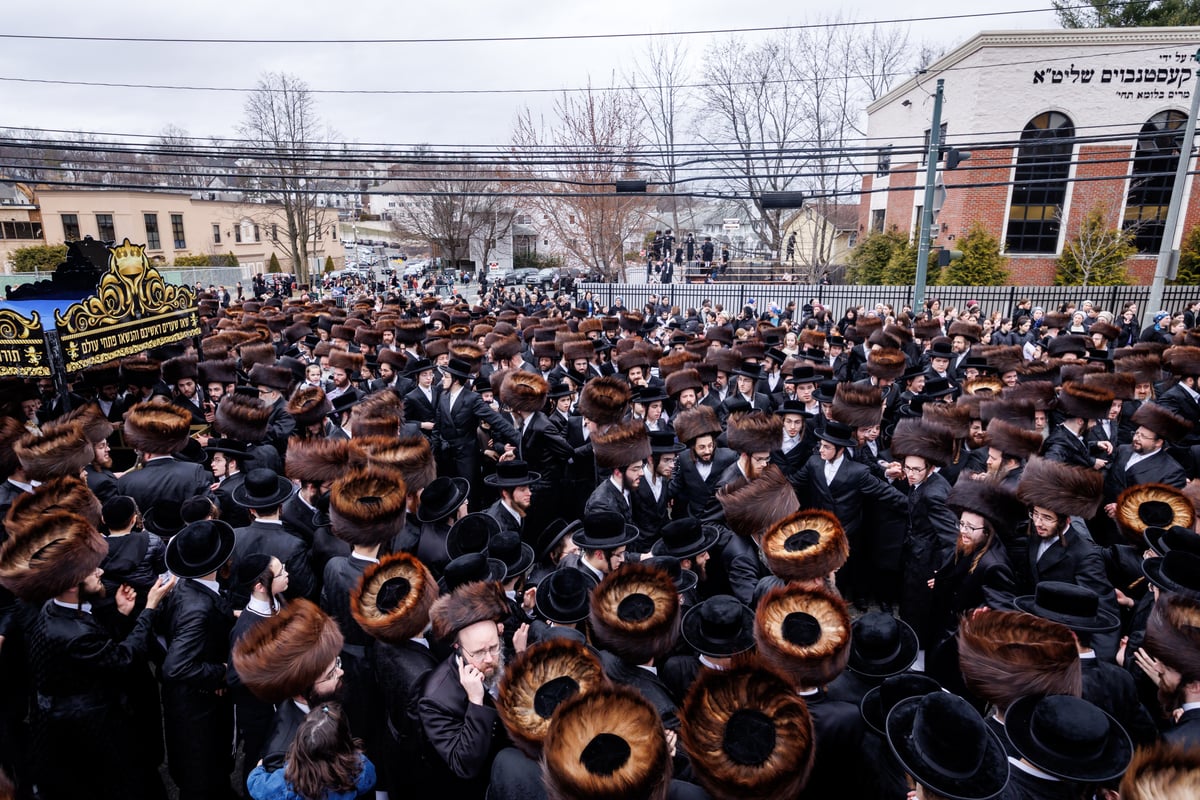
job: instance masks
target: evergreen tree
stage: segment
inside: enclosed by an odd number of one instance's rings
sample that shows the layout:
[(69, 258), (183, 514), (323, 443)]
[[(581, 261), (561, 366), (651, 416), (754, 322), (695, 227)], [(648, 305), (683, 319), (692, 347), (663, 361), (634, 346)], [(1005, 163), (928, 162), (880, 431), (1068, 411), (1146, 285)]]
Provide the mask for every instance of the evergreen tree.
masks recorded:
[(231, 250), (225, 258), (226, 266), (235, 267), (239, 266), (239, 261), (235, 253), (234, 254)]
[(864, 285), (879, 285), (884, 283), (883, 274), (895, 251), (908, 244), (897, 228), (893, 227), (885, 232), (873, 232), (863, 239), (850, 255), (847, 278), (850, 283)]
[(1181, 243), (1177, 277), (1170, 282), (1174, 285), (1200, 285), (1200, 224), (1190, 229), (1184, 236)]
[(332, 257), (327, 255), (324, 265), (323, 271), (326, 275), (335, 271), (335, 265)]
[(269, 273), (281, 273), (281, 268), (280, 263), (276, 254), (272, 253), (269, 261), (268, 270)]
[(952, 262), (944, 269), (939, 277), (939, 283), (946, 285), (981, 286), (1003, 285), (1009, 281), (1008, 259), (1000, 253), (1000, 241), (990, 234), (982, 224), (976, 221), (967, 234), (958, 241), (958, 249), (963, 253), (962, 258)]
[(1130, 283), (1131, 279), (1125, 264), (1128, 259), (1136, 255), (1135, 232), (1131, 229), (1114, 229), (1109, 227), (1102, 209), (1094, 208), (1082, 220), (1078, 233), (1064, 245), (1063, 251), (1058, 261), (1054, 284), (1061, 286), (1101, 286), (1124, 285)]
[[(883, 272), (882, 283), (886, 285), (914, 285), (916, 280), (916, 269), (919, 247), (919, 238), (915, 234), (912, 238), (904, 242), (894, 250), (892, 256)], [(936, 284), (940, 270), (936, 261), (936, 252), (931, 250), (928, 258), (926, 274), (926, 284)]]
[(1061, 24), (1066, 28), (1108, 28), (1190, 26), (1200, 25), (1200, 0), (1088, 0), (1082, 4), (1075, 0), (1053, 0), (1053, 6)]
[(33, 245), (15, 249), (7, 256), (13, 272), (20, 273), (39, 271), (53, 271), (66, 260), (67, 252), (67, 245)]

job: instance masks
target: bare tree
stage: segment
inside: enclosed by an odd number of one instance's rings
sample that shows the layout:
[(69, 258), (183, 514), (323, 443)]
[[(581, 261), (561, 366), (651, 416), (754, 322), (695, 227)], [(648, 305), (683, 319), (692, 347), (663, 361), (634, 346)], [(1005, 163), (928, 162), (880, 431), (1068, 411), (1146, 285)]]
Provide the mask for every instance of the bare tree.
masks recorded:
[(325, 139), (325, 133), (319, 121), (313, 97), (306, 84), (296, 77), (285, 73), (266, 73), (247, 99), (239, 131), (257, 155), (253, 161), (258, 172), (266, 176), (255, 181), (268, 199), (260, 215), (265, 221), (282, 223), (281, 228), (292, 262), (292, 269), (300, 284), (308, 283), (310, 253), (326, 222), (328, 211), (317, 202), (322, 183), (318, 177), (323, 172), (320, 160), (324, 154), (321, 144)]
[[(607, 279), (624, 278), (625, 243), (638, 237), (649, 203), (644, 195), (612, 196), (617, 180), (633, 180), (641, 177), (636, 164), (640, 135), (636, 125), (637, 103), (626, 90), (595, 91), (590, 88), (582, 93), (561, 96), (555, 103), (552, 122), (534, 116), (527, 107), (518, 114), (513, 135), (513, 163), (521, 176), (551, 180), (526, 199), (530, 207), (540, 213), (544, 225), (574, 262), (603, 275)], [(550, 146), (553, 160), (538, 152)]]

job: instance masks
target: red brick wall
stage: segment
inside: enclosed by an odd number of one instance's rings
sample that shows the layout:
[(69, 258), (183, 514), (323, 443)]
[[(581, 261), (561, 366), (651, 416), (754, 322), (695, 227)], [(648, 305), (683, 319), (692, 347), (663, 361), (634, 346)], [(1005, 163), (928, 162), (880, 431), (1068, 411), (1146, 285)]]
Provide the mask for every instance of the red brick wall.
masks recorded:
[(911, 232), (913, 208), (922, 201), (913, 188), (917, 182), (917, 172), (921, 169), (921, 165), (917, 163), (904, 164), (894, 165), (890, 178), (890, 186), (892, 190), (887, 193), (887, 206), (884, 230), (889, 229), (894, 226), (903, 232)]

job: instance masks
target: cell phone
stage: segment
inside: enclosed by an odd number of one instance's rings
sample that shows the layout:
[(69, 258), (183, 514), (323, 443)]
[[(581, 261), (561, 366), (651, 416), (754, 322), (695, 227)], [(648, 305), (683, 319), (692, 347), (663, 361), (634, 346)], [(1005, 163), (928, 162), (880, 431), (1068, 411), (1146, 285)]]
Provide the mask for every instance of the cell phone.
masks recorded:
[(172, 577), (172, 573), (168, 572), (162, 573), (159, 577), (159, 584), (164, 585), (169, 582)]

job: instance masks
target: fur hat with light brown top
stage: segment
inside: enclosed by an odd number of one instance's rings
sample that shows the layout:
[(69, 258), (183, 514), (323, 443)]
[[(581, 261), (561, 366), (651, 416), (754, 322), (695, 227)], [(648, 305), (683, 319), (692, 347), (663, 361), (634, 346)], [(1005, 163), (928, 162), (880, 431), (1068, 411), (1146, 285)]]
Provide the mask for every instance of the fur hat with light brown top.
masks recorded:
[(368, 546), (384, 544), (403, 530), (405, 525), (407, 502), (407, 488), (394, 472), (368, 467), (348, 472), (334, 482), (330, 496), (329, 514), (332, 531), (335, 536), (352, 545)]
[(95, 527), (99, 527), (102, 516), (102, 507), (100, 501), (90, 490), (85, 481), (76, 475), (69, 475), (48, 480), (42, 483), (31, 492), (22, 492), (15, 497), (4, 521), (5, 530), (11, 535), (35, 523), (38, 518), (57, 510), (63, 510), (82, 517)]
[(287, 603), (281, 611), (252, 626), (233, 648), (232, 663), (240, 680), (260, 701), (271, 703), (281, 703), (293, 697), (305, 697), (316, 683), (320, 681), (343, 647), (344, 639), (336, 621), (309, 600), (298, 598)]
[(1119, 374), (1129, 374), (1133, 376), (1137, 384), (1152, 384), (1158, 382), (1162, 376), (1162, 362), (1158, 356), (1151, 354), (1133, 355), (1116, 360), (1114, 366), (1115, 372)]
[(1006, 709), (1016, 700), (1028, 694), (1059, 694), (1080, 697), (1082, 693), (1082, 673), (1074, 636), (1067, 626), (1023, 612), (986, 610), (975, 614), (965, 614), (960, 622), (958, 640), (959, 664), (967, 689), (978, 698), (1000, 709)]
[(526, 414), (537, 412), (544, 408), (550, 385), (541, 375), (523, 370), (512, 370), (505, 378), (500, 388), (500, 402), (515, 412)]
[(422, 562), (409, 553), (400, 552), (382, 557), (380, 561), (367, 567), (357, 587), (350, 595), (350, 610), (358, 624), (372, 637), (390, 644), (401, 644), (419, 635), (428, 627), (430, 610), (440, 594), (436, 579)]
[(631, 664), (642, 664), (665, 655), (676, 645), (680, 632), (680, 611), (678, 591), (673, 581), (665, 571), (646, 564), (630, 563), (610, 573), (592, 592), (589, 619), (596, 643)]
[(452, 593), (440, 596), (430, 608), (431, 636), (446, 645), (453, 642), (458, 633), (465, 628), (483, 621), (500, 622), (508, 617), (510, 610), (504, 590), (500, 583), (493, 581), (477, 581), (458, 586)]
[(755, 661), (724, 670), (702, 669), (698, 675), (681, 710), (680, 737), (687, 752), (704, 755), (691, 763), (700, 783), (715, 800), (769, 800), (798, 797), (807, 782), (814, 762), (815, 742), (812, 719), (805, 703), (785, 677)]
[(869, 352), (866, 368), (868, 375), (877, 379), (895, 380), (904, 374), (907, 364), (906, 358), (903, 352), (894, 348), (878, 348)]
[(756, 411), (732, 413), (727, 421), (727, 441), (730, 448), (741, 454), (766, 453), (779, 449), (782, 443), (783, 429), (783, 417), (779, 415), (757, 410)]
[(260, 398), (235, 393), (224, 396), (218, 404), (216, 414), (216, 427), (224, 436), (250, 444), (259, 444), (267, 438), (271, 408)]
[(849, 544), (840, 522), (835, 515), (827, 511), (810, 509), (797, 512), (778, 521), (764, 533), (761, 542), (762, 555), (772, 574), (786, 581), (805, 581), (822, 579), (842, 567), (849, 556)]
[(1067, 418), (1077, 417), (1087, 420), (1103, 419), (1109, 414), (1114, 398), (1113, 393), (1099, 386), (1085, 384), (1080, 381), (1069, 381), (1061, 385), (1057, 405)]
[(67, 475), (78, 476), (82, 469), (93, 461), (94, 455), (93, 446), (85, 436), (82, 423), (77, 422), (55, 423), (43, 425), (41, 435), (30, 433), (21, 438), (14, 448), (27, 479), (40, 482)]
[(310, 483), (323, 483), (335, 481), (349, 470), (362, 464), (365, 460), (365, 455), (358, 447), (358, 440), (293, 437), (289, 442), (286, 453), (285, 473), (288, 478)]
[(1179, 444), (1191, 431), (1193, 427), (1192, 422), (1162, 406), (1152, 402), (1145, 402), (1131, 415), (1131, 422), (1136, 426), (1145, 427), (1169, 444)]
[(922, 457), (928, 464), (943, 466), (952, 459), (954, 442), (951, 432), (939, 425), (920, 419), (902, 419), (897, 422), (892, 441), (892, 452), (895, 459), (902, 460), (908, 456)]
[(597, 466), (602, 469), (617, 469), (645, 461), (652, 455), (647, 428), (640, 420), (631, 420), (614, 425), (605, 432), (598, 432), (591, 437), (593, 449)]
[(363, 452), (372, 468), (393, 471), (401, 476), (410, 494), (416, 494), (428, 486), (437, 477), (436, 464), (428, 438), (420, 434), (398, 437), (363, 437), (355, 440), (358, 449)]
[(605, 376), (588, 381), (581, 392), (578, 407), (581, 415), (599, 425), (610, 425), (620, 421), (625, 415), (628, 409), (631, 397), (630, 387), (623, 379), (613, 376)]
[(123, 429), (125, 442), (137, 451), (158, 455), (177, 454), (186, 447), (191, 425), (191, 414), (185, 409), (172, 403), (142, 402), (135, 405), (126, 413)]
[(1125, 772), (1120, 784), (1119, 797), (1123, 800), (1189, 800), (1200, 796), (1200, 750), (1163, 742), (1138, 748)]
[(1140, 483), (1126, 488), (1117, 498), (1114, 519), (1120, 530), (1128, 537), (1141, 545), (1145, 545), (1145, 530), (1152, 527), (1166, 529), (1176, 526), (1191, 528), (1195, 521), (1195, 510), (1190, 499), (1181, 490), (1169, 485), (1157, 483)]
[(514, 744), (531, 759), (539, 759), (554, 713), (565, 701), (609, 685), (597, 655), (584, 643), (565, 638), (552, 638), (529, 647), (509, 664), (499, 687), (496, 708)]
[(93, 445), (105, 440), (114, 433), (115, 427), (106, 417), (98, 405), (94, 402), (79, 406), (59, 418), (58, 422), (63, 423), (79, 422), (82, 427), (85, 438)]
[(799, 503), (792, 485), (776, 465), (770, 464), (757, 477), (740, 487), (724, 486), (719, 489), (716, 496), (724, 511), (725, 521), (729, 528), (739, 535), (754, 538), (761, 536), (771, 525), (799, 510)]
[(964, 439), (969, 435), (973, 409), (969, 404), (927, 402), (922, 407), (922, 414), (920, 421), (928, 425), (936, 426), (949, 432), (953, 439)]
[(1070, 465), (1035, 456), (1029, 459), (1018, 485), (1018, 496), (1027, 505), (1041, 507), (1061, 515), (1077, 516), (1088, 518), (1094, 515), (1102, 499), (1104, 473), (1098, 470)]
[(881, 422), (883, 410), (883, 389), (879, 386), (860, 386), (849, 383), (841, 383), (837, 386), (831, 410), (831, 417), (837, 421), (855, 428), (878, 426)]
[(795, 583), (771, 589), (759, 602), (755, 617), (755, 638), (759, 654), (766, 664), (789, 678), (799, 688), (817, 688), (832, 682), (844, 669), (850, 654), (851, 621), (844, 601), (829, 591), (818, 589), (806, 589)]
[(17, 529), (9, 528), (9, 537), (0, 548), (0, 584), (27, 603), (40, 604), (84, 582), (96, 569), (108, 553), (107, 542), (88, 519), (63, 509), (50, 509), (28, 518), (26, 524)]
[(1182, 595), (1164, 591), (1159, 594), (1146, 626), (1144, 645), (1146, 651), (1157, 660), (1162, 662), (1182, 676), (1181, 684), (1200, 680), (1200, 602)]
[(697, 439), (702, 436), (709, 435), (716, 436), (722, 432), (722, 428), (714, 410), (707, 406), (696, 406), (691, 409), (680, 413), (674, 420), (675, 429), (679, 441), (689, 446)]
[(340, 369), (352, 376), (356, 376), (360, 373), (365, 361), (364, 356), (360, 353), (352, 353), (340, 350), (335, 350), (330, 353), (329, 360), (329, 365), (331, 369)]
[(671, 781), (672, 763), (661, 718), (656, 710), (642, 694), (626, 686), (607, 686), (572, 698), (561, 704), (551, 720), (546, 736), (542, 764), (542, 780), (548, 800), (666, 800)]
[(1085, 385), (1095, 387), (1112, 392), (1116, 399), (1125, 400), (1133, 400), (1137, 381), (1131, 373), (1119, 372), (1108, 373), (1102, 372), (1087, 375), (1082, 379)]
[(288, 413), (295, 419), (297, 427), (304, 428), (321, 423), (333, 410), (332, 404), (328, 399), (322, 387), (305, 385), (298, 387), (289, 400), (286, 408)]
[(998, 450), (1003, 454), (1021, 459), (1026, 459), (1040, 451), (1044, 441), (1039, 432), (1022, 428), (1000, 419), (994, 419), (988, 425), (987, 429), (988, 445)]

